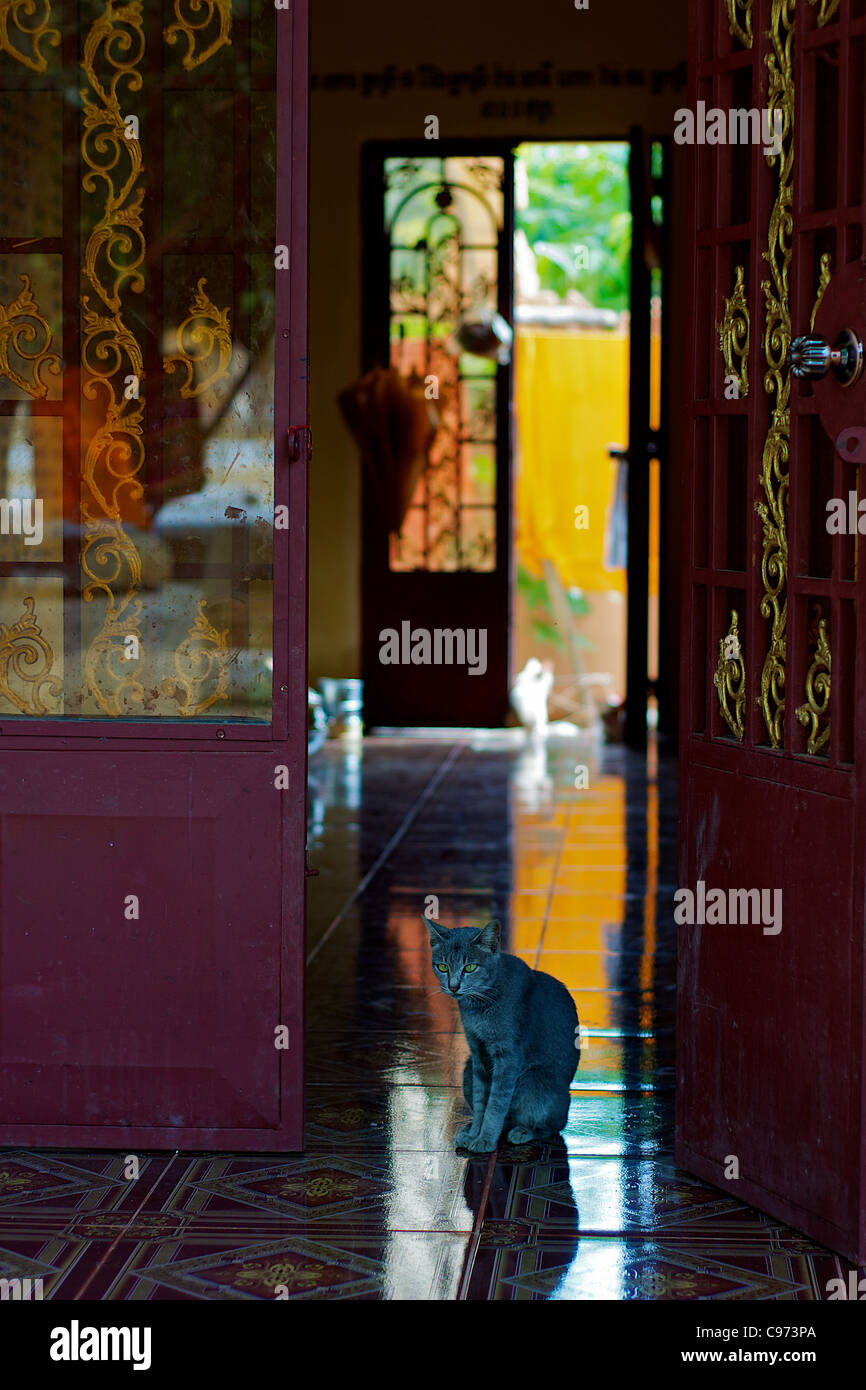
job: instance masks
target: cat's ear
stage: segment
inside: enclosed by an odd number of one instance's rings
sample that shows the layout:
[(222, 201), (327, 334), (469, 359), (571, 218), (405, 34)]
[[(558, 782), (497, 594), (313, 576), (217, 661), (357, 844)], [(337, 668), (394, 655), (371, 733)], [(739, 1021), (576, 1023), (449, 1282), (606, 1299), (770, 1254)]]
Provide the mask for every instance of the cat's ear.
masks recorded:
[(501, 923), (497, 920), (492, 920), (485, 927), (481, 929), (474, 943), (494, 954), (498, 952), (500, 948)]
[(439, 924), (430, 919), (426, 915), (422, 915), (422, 920), (425, 924), (432, 944), (446, 940), (447, 936), (447, 929), (442, 928)]

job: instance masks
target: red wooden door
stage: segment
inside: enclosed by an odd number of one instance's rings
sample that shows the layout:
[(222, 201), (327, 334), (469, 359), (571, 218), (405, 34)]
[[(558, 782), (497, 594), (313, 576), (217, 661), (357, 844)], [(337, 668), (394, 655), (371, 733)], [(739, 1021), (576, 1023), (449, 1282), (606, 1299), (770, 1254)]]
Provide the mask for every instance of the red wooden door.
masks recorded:
[[(810, 332), (832, 345), (846, 327), (866, 338), (864, 283), (864, 163), (866, 8), (862, 0), (732, 0), (691, 7), (691, 109), (767, 109), (782, 116), (777, 152), (748, 144), (699, 144), (691, 151), (693, 252), (689, 271), (693, 333), (687, 337), (689, 422), (685, 460), (683, 663), (680, 885), (695, 894), (693, 923), (680, 897), (677, 1162), (860, 1263), (866, 1258), (864, 1180), (864, 942), (866, 721), (864, 568), (858, 535), (829, 530), (835, 500), (862, 495), (866, 379), (846, 384), (832, 368), (821, 379), (801, 376), (806, 352), (791, 341)], [(698, 899), (720, 889), (710, 913)], [(766, 900), (742, 896), (767, 889)]]
[(0, 45), (0, 559), (0, 1144), (283, 1150), (302, 1147), (304, 856), (306, 733), (306, 279), (307, 5), (202, 6), (51, 2), (34, 19), (11, 13)]
[(406, 511), (398, 518), (379, 477), (368, 466), (363, 485), (363, 666), (365, 721), (372, 726), (500, 726), (508, 712), (511, 593), (511, 361), (506, 350), (498, 358), (495, 343), (483, 343), (487, 356), (454, 348), (460, 324), (478, 325), (485, 314), (498, 313), (510, 326), (513, 316), (513, 150), (508, 142), (452, 141), (424, 142), (370, 143), (364, 150), (364, 367), (392, 368), (406, 382), (415, 372), (420, 391), (428, 397), (436, 430), (432, 441), (415, 455), (417, 475)]

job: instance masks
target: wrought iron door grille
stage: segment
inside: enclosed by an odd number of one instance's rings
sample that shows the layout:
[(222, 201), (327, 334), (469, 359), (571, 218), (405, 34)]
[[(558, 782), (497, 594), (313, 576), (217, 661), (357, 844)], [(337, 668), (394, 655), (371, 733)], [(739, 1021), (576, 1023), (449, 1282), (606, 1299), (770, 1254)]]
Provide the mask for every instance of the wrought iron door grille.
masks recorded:
[(461, 321), (497, 307), (500, 245), (503, 231), (505, 161), (500, 157), (453, 157), (385, 160), (385, 221), (388, 239), (390, 290), (390, 365), (404, 377), (417, 374), (438, 411), (439, 425), (400, 533), (391, 535), (389, 563), (392, 571), (493, 571), (496, 567), (497, 418), (501, 377), (496, 360), (459, 352), (453, 336)]

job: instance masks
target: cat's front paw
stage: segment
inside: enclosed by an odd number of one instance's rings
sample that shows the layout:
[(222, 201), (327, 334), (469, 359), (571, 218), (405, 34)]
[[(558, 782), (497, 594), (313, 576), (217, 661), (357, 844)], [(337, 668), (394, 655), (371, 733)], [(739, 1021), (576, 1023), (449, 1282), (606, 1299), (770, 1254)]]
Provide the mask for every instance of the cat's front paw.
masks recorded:
[(461, 1127), (457, 1134), (455, 1143), (457, 1147), (467, 1147), (469, 1141), (475, 1137), (474, 1131), (471, 1124), (466, 1124)]
[(485, 1135), (473, 1135), (469, 1133), (466, 1138), (461, 1141), (458, 1134), (458, 1146), (466, 1151), (474, 1153), (484, 1154), (492, 1152), (496, 1147), (496, 1143), (490, 1141)]
[(520, 1126), (516, 1126), (509, 1131), (507, 1137), (509, 1144), (518, 1145), (523, 1145), (532, 1141), (535, 1137), (533, 1131), (525, 1127)]

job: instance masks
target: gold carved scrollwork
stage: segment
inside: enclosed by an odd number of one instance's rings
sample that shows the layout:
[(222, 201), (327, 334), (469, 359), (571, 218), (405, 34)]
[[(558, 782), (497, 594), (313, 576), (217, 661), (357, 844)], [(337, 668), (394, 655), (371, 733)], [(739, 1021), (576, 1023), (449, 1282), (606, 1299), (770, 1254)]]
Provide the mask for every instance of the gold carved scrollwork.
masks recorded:
[(810, 320), (810, 328), (814, 329), (816, 316), (826, 290), (831, 278), (831, 257), (829, 253), (823, 253), (820, 259), (819, 272), (819, 281)]
[[(232, 0), (174, 0), (174, 10), (176, 22), (164, 28), (164, 38), (168, 44), (173, 45), (182, 37), (186, 40), (187, 50), (182, 59), (183, 68), (189, 71), (208, 61), (221, 47), (231, 44)], [(212, 30), (215, 17), (218, 25), (217, 31), (200, 51), (196, 51), (197, 39), (206, 30)], [(191, 17), (202, 11), (206, 11), (203, 17), (197, 20)], [(185, 7), (189, 13), (184, 13)]]
[(89, 296), (82, 296), (82, 388), (84, 396), (104, 409), (103, 421), (85, 441), (81, 511), (85, 530), (81, 556), (84, 600), (89, 603), (100, 594), (107, 600), (102, 627), (89, 646), (84, 663), (87, 688), (104, 714), (116, 718), (144, 699), (143, 685), (129, 673), (123, 643), (132, 636), (143, 645), (140, 616), (141, 559), (123, 524), (122, 502), (139, 500), (143, 491), (138, 475), (144, 465), (143, 401), (125, 394), (126, 377), (142, 378), (142, 351), (122, 315), (122, 292), (128, 287), (138, 294), (143, 290), (144, 240), (141, 223), (141, 154), (138, 139), (128, 139), (119, 94), (121, 84), (126, 93), (141, 90), (142, 78), (139, 68), (145, 50), (141, 0), (124, 5), (106, 0), (104, 11), (87, 30), (82, 66), (88, 85), (83, 91), (82, 188), (89, 193), (103, 192), (104, 204), (85, 245), (84, 273), (100, 304), (91, 309)]
[(729, 32), (738, 38), (745, 47), (751, 48), (753, 44), (753, 35), (752, 20), (753, 0), (726, 0), (729, 23)]
[[(227, 375), (231, 356), (232, 339), (229, 324), (229, 309), (219, 311), (203, 290), (208, 280), (203, 278), (198, 281), (196, 294), (189, 312), (176, 331), (178, 353), (164, 357), (164, 370), (173, 374), (176, 362), (182, 364), (186, 372), (186, 379), (179, 392), (183, 398), (200, 397), (206, 390)], [(203, 369), (199, 381), (195, 380), (197, 367)]]
[[(200, 600), (196, 619), (186, 638), (177, 648), (174, 654), (176, 679), (162, 681), (163, 692), (170, 698), (178, 701), (178, 713), (184, 716), (197, 716), (228, 694), (230, 656), (227, 644), (228, 629), (218, 632), (205, 615), (206, 600)], [(216, 683), (210, 691), (206, 691), (207, 684), (215, 679)]]
[[(14, 301), (7, 305), (0, 304), (0, 379), (6, 378), (35, 399), (42, 399), (47, 395), (48, 385), (42, 378), (42, 371), (48, 369), (55, 375), (60, 375), (60, 357), (51, 351), (52, 337), (51, 329), (41, 313), (31, 292), (29, 276), (23, 273), (20, 277), (23, 288)], [(12, 355), (22, 366), (30, 366), (29, 380), (12, 366)], [(43, 345), (32, 351), (26, 346), (38, 341), (41, 335)]]
[(818, 6), (817, 22), (819, 27), (823, 27), (833, 20), (838, 10), (841, 0), (808, 0), (813, 7)]
[[(0, 624), (0, 700), (8, 700), (20, 714), (37, 715), (60, 713), (61, 683), (51, 675), (54, 663), (54, 652), (44, 637), (36, 619), (34, 598), (28, 596), (24, 601), (24, 615), (13, 625)], [(42, 694), (54, 696), (54, 703), (46, 704)], [(12, 679), (25, 690), (23, 694), (11, 684)]]
[(719, 655), (714, 680), (719, 700), (720, 712), (737, 740), (742, 741), (744, 737), (745, 677), (745, 668), (739, 641), (737, 611), (732, 609), (729, 631), (719, 643)]
[(826, 630), (826, 620), (820, 619), (817, 625), (817, 638), (813, 659), (808, 670), (805, 683), (806, 702), (797, 709), (797, 716), (800, 722), (808, 730), (807, 743), (807, 753), (812, 756), (822, 753), (829, 741), (830, 731), (831, 655)]
[(791, 259), (794, 95), (792, 54), (793, 34), (793, 0), (772, 0), (770, 32), (771, 52), (766, 56), (769, 78), (768, 104), (771, 128), (775, 128), (777, 110), (782, 114), (782, 132), (780, 152), (766, 155), (769, 164), (777, 166), (776, 194), (770, 217), (767, 250), (763, 254), (770, 267), (770, 278), (762, 282), (766, 311), (764, 349), (767, 366), (763, 386), (773, 401), (762, 457), (760, 480), (765, 500), (755, 504), (763, 523), (761, 616), (771, 623), (768, 648), (762, 670), (759, 703), (772, 747), (782, 745), (784, 728), (788, 550), (787, 535), (787, 504), (790, 427), (790, 370), (786, 361), (791, 335), (789, 275)]
[(720, 344), (724, 362), (726, 378), (734, 377), (740, 398), (748, 395), (748, 367), (750, 322), (744, 280), (744, 270), (742, 266), (736, 266), (735, 281), (731, 295), (724, 300), (724, 315), (719, 330)]
[[(0, 0), (0, 52), (5, 52), (14, 60), (36, 73), (46, 72), (48, 58), (40, 49), (44, 42), (53, 47), (59, 46), (61, 39), (60, 30), (50, 27), (51, 11), (50, 0)], [(29, 51), (18, 45), (22, 40)]]

